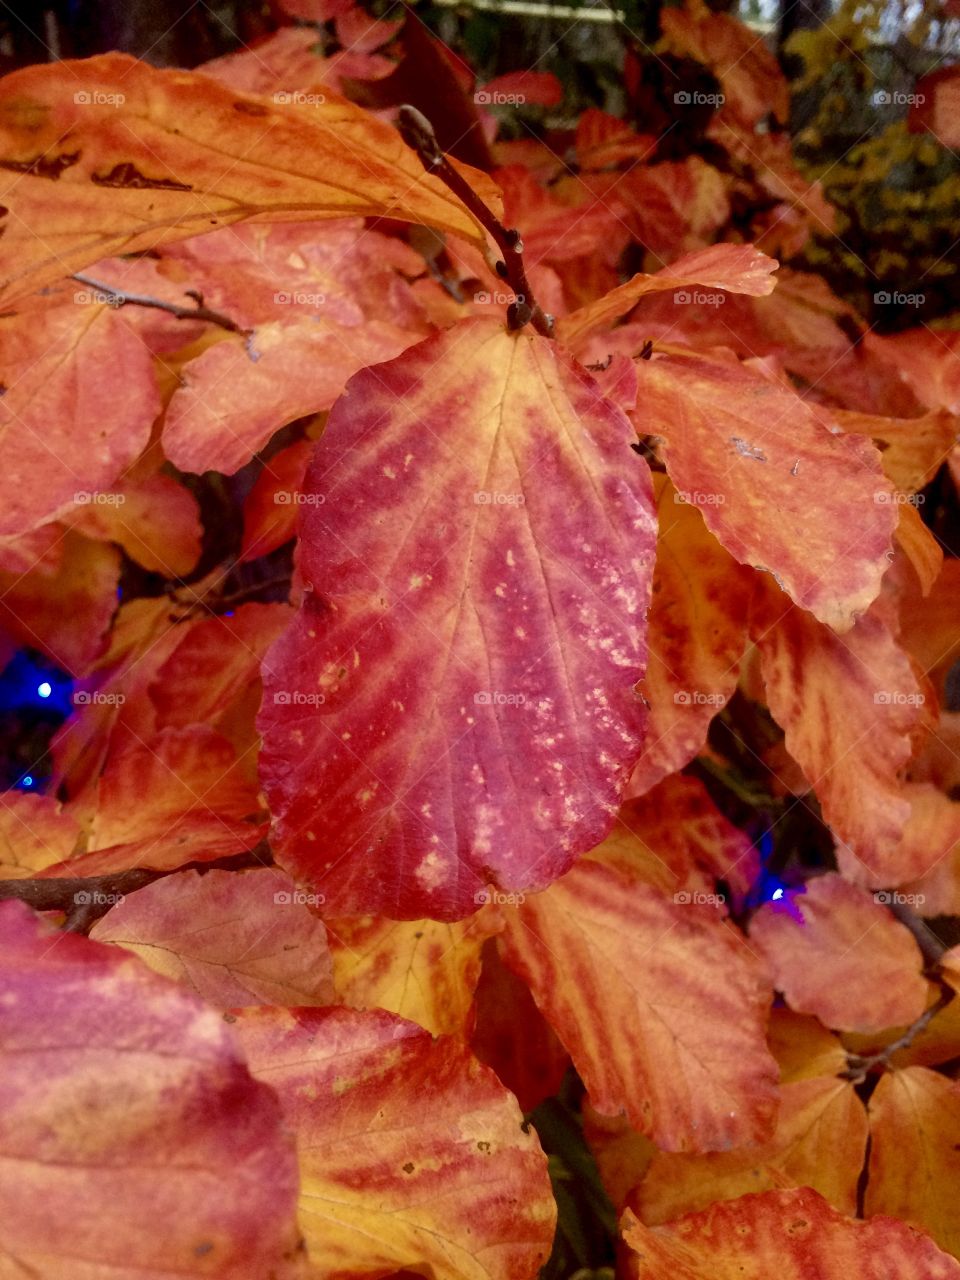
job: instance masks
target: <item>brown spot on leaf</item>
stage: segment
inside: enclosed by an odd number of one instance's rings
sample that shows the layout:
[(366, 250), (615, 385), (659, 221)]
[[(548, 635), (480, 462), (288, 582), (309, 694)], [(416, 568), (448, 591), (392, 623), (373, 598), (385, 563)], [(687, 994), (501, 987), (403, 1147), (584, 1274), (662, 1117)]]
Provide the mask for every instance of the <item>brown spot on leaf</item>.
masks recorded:
[(404, 1172), (410, 1174), (414, 1172), (415, 1166), (413, 1162), (408, 1162), (402, 1166)]
[(55, 180), (59, 179), (62, 172), (77, 163), (82, 153), (78, 150), (71, 153), (64, 153), (58, 156), (50, 156), (40, 155), (31, 160), (25, 161), (0, 160), (0, 168), (4, 168), (14, 172)]
[(92, 174), (92, 181), (98, 186), (130, 189), (151, 189), (185, 191), (192, 191), (192, 186), (172, 179), (160, 178), (149, 178), (142, 174), (131, 162), (125, 162), (115, 165), (106, 175)]

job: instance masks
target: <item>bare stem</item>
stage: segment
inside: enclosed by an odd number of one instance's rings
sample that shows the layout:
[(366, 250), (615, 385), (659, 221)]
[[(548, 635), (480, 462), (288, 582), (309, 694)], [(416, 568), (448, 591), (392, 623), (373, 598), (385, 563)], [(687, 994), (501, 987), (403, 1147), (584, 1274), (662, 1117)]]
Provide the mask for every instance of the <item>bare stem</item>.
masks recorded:
[(191, 290), (185, 291), (187, 297), (192, 298), (192, 305), (179, 305), (149, 296), (127, 292), (81, 273), (75, 273), (71, 278), (104, 295), (110, 305), (117, 308), (127, 305), (135, 305), (164, 311), (178, 319), (187, 320), (197, 320), (213, 324), (232, 332), (244, 333), (248, 332), (227, 316), (204, 306), (202, 294)]
[(862, 1081), (870, 1070), (879, 1066), (887, 1066), (895, 1053), (910, 1046), (918, 1034), (926, 1028), (936, 1015), (954, 999), (955, 992), (943, 982), (940, 996), (937, 1001), (926, 1009), (906, 1030), (900, 1037), (875, 1054), (866, 1056), (847, 1054), (847, 1070), (840, 1074), (855, 1083)]
[(440, 178), (493, 237), (502, 255), (502, 262), (498, 264), (498, 272), (516, 296), (508, 311), (508, 326), (513, 332), (531, 322), (537, 332), (548, 337), (553, 336), (554, 318), (542, 310), (533, 295), (525, 273), (522, 240), (517, 230), (505, 228), (460, 174), (449, 163), (439, 145), (430, 121), (412, 105), (402, 105), (399, 110), (398, 127), (404, 139), (417, 153), (426, 171)]
[(140, 868), (94, 876), (0, 880), (0, 899), (19, 899), (37, 911), (59, 910), (66, 913), (65, 927), (70, 931), (85, 933), (120, 898), (168, 875), (187, 870), (207, 871), (213, 869), (242, 870), (273, 865), (272, 855), (266, 841), (261, 841), (253, 850), (205, 862), (192, 862), (167, 870)]

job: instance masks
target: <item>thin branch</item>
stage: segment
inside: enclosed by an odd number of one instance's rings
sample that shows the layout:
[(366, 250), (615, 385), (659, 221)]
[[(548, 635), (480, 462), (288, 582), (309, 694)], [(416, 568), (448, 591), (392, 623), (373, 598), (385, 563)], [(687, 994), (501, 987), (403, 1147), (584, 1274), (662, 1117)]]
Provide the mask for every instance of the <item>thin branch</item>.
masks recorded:
[(856, 1083), (861, 1082), (869, 1071), (879, 1066), (888, 1066), (891, 1058), (897, 1052), (910, 1046), (918, 1034), (924, 1030), (938, 1013), (951, 1003), (956, 993), (946, 983), (941, 983), (941, 994), (937, 1001), (926, 1009), (907, 1029), (900, 1037), (875, 1054), (866, 1056), (851, 1054), (847, 1055), (847, 1070), (841, 1073), (841, 1077)]
[(68, 916), (64, 926), (70, 931), (86, 933), (93, 924), (123, 897), (157, 880), (182, 871), (195, 870), (202, 873), (211, 869), (235, 870), (274, 866), (270, 847), (264, 839), (252, 850), (214, 860), (190, 862), (168, 870), (142, 868), (91, 876), (0, 880), (0, 899), (19, 899), (37, 911), (63, 911)]
[(202, 294), (192, 290), (185, 291), (186, 296), (193, 300), (193, 304), (187, 307), (145, 295), (130, 293), (81, 273), (75, 273), (71, 278), (104, 295), (109, 305), (118, 308), (128, 305), (135, 305), (165, 311), (176, 319), (197, 320), (213, 324), (232, 332), (249, 333), (228, 316), (204, 306)]
[(491, 235), (503, 255), (503, 261), (497, 264), (497, 271), (509, 286), (516, 299), (508, 308), (508, 326), (513, 332), (531, 322), (538, 333), (548, 337), (553, 336), (554, 318), (542, 310), (534, 297), (525, 273), (523, 258), (523, 244), (518, 230), (505, 228), (460, 174), (449, 163), (439, 145), (430, 121), (412, 105), (402, 105), (399, 110), (398, 127), (404, 139), (417, 153), (426, 171), (441, 179)]

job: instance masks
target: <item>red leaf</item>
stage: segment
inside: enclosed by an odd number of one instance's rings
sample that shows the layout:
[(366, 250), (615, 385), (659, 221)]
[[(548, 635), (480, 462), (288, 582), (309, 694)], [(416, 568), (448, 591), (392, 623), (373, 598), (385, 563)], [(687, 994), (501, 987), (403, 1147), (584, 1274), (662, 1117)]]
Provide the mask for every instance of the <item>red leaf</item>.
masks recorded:
[(7, 1274), (99, 1280), (168, 1275), (225, 1280), (291, 1280), (302, 1275), (294, 1216), (298, 1171), (273, 1090), (251, 1077), (228, 1027), (216, 1012), (121, 951), (71, 934), (52, 934), (20, 903), (1, 903), (0, 968), (4, 998), (0, 1003), (0, 1103), (4, 1117), (0, 1156), (10, 1171), (0, 1182), (0, 1214)]
[(545, 886), (606, 833), (642, 740), (643, 710), (632, 689), (644, 661), (643, 617), (647, 607), (654, 531), (646, 465), (629, 453), (628, 422), (552, 342), (529, 334), (509, 335), (495, 322), (474, 319), (419, 345), (396, 360), (356, 376), (333, 411), (304, 486), (313, 499), (302, 527), (301, 569), (307, 592), (298, 619), (266, 656), (261, 774), (275, 820), (273, 844), (280, 863), (327, 895), (329, 913), (453, 919), (471, 912), (488, 881), (507, 891)]

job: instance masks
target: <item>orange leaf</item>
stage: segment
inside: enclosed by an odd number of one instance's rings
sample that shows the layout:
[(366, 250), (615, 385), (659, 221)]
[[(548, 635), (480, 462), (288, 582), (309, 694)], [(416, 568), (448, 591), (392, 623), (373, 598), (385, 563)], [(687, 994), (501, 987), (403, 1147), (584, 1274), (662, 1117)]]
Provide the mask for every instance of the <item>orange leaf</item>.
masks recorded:
[(652, 292), (673, 291), (680, 294), (678, 304), (695, 302), (696, 290), (692, 298), (687, 292), (689, 287), (696, 286), (758, 296), (771, 293), (776, 283), (771, 274), (779, 264), (750, 245), (719, 244), (689, 253), (654, 274), (638, 273), (629, 281), (597, 300), (558, 320), (557, 331), (562, 340), (572, 344), (611, 324), (629, 311), (641, 297)]
[(705, 745), (710, 723), (736, 689), (742, 655), (747, 643), (747, 620), (754, 575), (735, 562), (706, 527), (695, 500), (703, 494), (679, 494), (665, 476), (654, 476), (660, 518), (648, 641), (651, 654), (641, 688), (650, 710), (646, 744), (629, 783), (627, 795), (641, 795), (667, 775), (687, 765)]
[(306, 899), (282, 872), (267, 868), (246, 872), (219, 870), (181, 872), (153, 882), (116, 904), (94, 925), (90, 935), (95, 941), (117, 945), (136, 955), (154, 971), (192, 988), (207, 1003), (223, 1009), (260, 1004), (310, 1006), (334, 1003), (331, 961), (323, 923), (312, 914)]
[[(147, 569), (161, 573), (168, 579), (188, 576), (195, 566), (201, 551), (202, 528), (197, 500), (181, 482), (159, 470), (147, 474), (125, 477), (113, 484), (109, 494), (87, 493), (68, 523), (90, 538), (114, 541), (120, 545), (130, 558)], [(102, 428), (102, 420), (96, 422), (98, 433)]]
[[(0, 400), (0, 534), (16, 534), (45, 523), (57, 515), (112, 496), (107, 492), (144, 448), (161, 406), (150, 355), (137, 335), (116, 312), (102, 304), (86, 303), (90, 293), (78, 285), (57, 305), (33, 308), (0, 318), (3, 396)], [(43, 247), (44, 236), (28, 232), (31, 244)]]
[(892, 1218), (878, 1217), (862, 1221), (838, 1213), (815, 1190), (803, 1188), (794, 1190), (769, 1191), (714, 1205), (704, 1211), (657, 1228), (646, 1228), (628, 1211), (622, 1223), (624, 1238), (636, 1255), (627, 1273), (633, 1280), (758, 1280), (811, 1280), (891, 1280), (958, 1280), (960, 1266), (929, 1239)]
[(91, 1280), (169, 1275), (224, 1280), (294, 1280), (302, 1275), (295, 1218), (297, 1166), (273, 1090), (252, 1078), (222, 1017), (195, 997), (154, 974), (133, 957), (73, 934), (52, 934), (21, 903), (0, 903), (0, 962), (4, 999), (0, 1004), (0, 1051), (4, 1129), (0, 1155), (10, 1172), (0, 1182), (0, 1211), (6, 1272), (47, 1278), (78, 1277)]
[(218, 471), (230, 475), (243, 467), (277, 430), (297, 418), (329, 409), (343, 390), (348, 378), (359, 370), (394, 357), (420, 336), (374, 320), (352, 328), (319, 324), (310, 317), (298, 317), (287, 322), (263, 324), (246, 338), (233, 335), (212, 345), (182, 367), (182, 385), (174, 393), (164, 419), (163, 448), (170, 460), (184, 472)]
[(899, 777), (911, 754), (911, 735), (920, 723), (923, 699), (908, 657), (881, 620), (871, 613), (860, 618), (853, 630), (841, 637), (803, 611), (776, 598), (755, 625), (769, 709), (785, 732), (786, 745), (820, 798), (825, 818), (836, 834), (870, 867), (893, 865), (910, 811)]
[(117, 606), (117, 591), (120, 575), (120, 555), (114, 547), (88, 539), (77, 533), (62, 530), (62, 556), (55, 572), (45, 573), (42, 563), (29, 572), (0, 572), (0, 626), (23, 645), (40, 650), (75, 677), (86, 674), (104, 649), (111, 621)]
[[(284, 94), (262, 99), (237, 93), (200, 73), (159, 69), (116, 52), (89, 59), (28, 66), (5, 77), (0, 86), (0, 165), (15, 175), (5, 188), (5, 232), (0, 245), (1, 299), (6, 302), (111, 254), (135, 252), (250, 218), (283, 220), (383, 214), (436, 227), (484, 244), (483, 232), (444, 185), (424, 172), (418, 158), (388, 125), (332, 93), (299, 99)], [(496, 190), (485, 176), (467, 169), (471, 182), (485, 200), (496, 200)]]
[(297, 1137), (301, 1176), (300, 1219), (312, 1264), (325, 1276), (385, 1276), (405, 1267), (446, 1280), (532, 1280), (550, 1252), (556, 1213), (543, 1154), (533, 1132), (522, 1132), (520, 1108), (495, 1077), (450, 1036), (435, 1040), (423, 1029), (383, 1011), (261, 1009), (240, 1013), (235, 1025), (254, 1073), (271, 1084)]
[(666, 356), (637, 362), (639, 384), (637, 430), (663, 436), (665, 466), (678, 490), (696, 499), (707, 527), (737, 560), (772, 573), (784, 590), (801, 606), (838, 631), (846, 631), (878, 594), (897, 517), (894, 504), (877, 500), (892, 491), (883, 475), (877, 450), (862, 438), (832, 433), (796, 393), (744, 367), (696, 358)]
[(648, 470), (629, 450), (630, 424), (553, 342), (530, 334), (509, 335), (495, 320), (469, 320), (354, 378), (333, 411), (303, 487), (309, 498), (299, 546), (306, 595), (298, 619), (266, 656), (261, 775), (274, 817), (273, 848), (282, 865), (326, 894), (330, 913), (456, 919), (473, 911), (489, 881), (507, 892), (544, 887), (606, 833), (642, 740), (644, 709), (633, 688), (645, 660), (645, 629), (655, 533)]
[(0, 879), (28, 878), (46, 867), (69, 857), (76, 846), (80, 833), (80, 827), (72, 816), (51, 796), (13, 790), (0, 792)]
[(174, 726), (180, 727), (206, 722), (212, 724), (227, 711), (231, 703), (259, 681), (261, 663), (265, 652), (290, 621), (293, 612), (286, 604), (242, 604), (230, 615), (207, 616), (184, 632), (180, 642), (163, 663), (149, 687), (150, 697), (157, 711), (157, 727)]
[(242, 560), (252, 560), (269, 553), (294, 538), (300, 513), (299, 498), (305, 472), (314, 448), (313, 440), (303, 440), (288, 446), (269, 458), (253, 485), (244, 505)]
[(629, 1203), (645, 1224), (652, 1226), (708, 1208), (712, 1202), (731, 1200), (751, 1192), (790, 1187), (812, 1187), (842, 1213), (857, 1214), (857, 1188), (865, 1156), (868, 1133), (867, 1113), (851, 1082), (833, 1078), (817, 1077), (782, 1085), (777, 1129), (767, 1143), (726, 1152), (697, 1155), (657, 1153)]
[(535, 1000), (571, 1055), (598, 1112), (609, 1115), (624, 1108), (632, 1125), (668, 1151), (719, 1151), (768, 1138), (776, 1109), (776, 1067), (762, 1036), (770, 997), (760, 966), (742, 938), (703, 907), (669, 900), (649, 886), (587, 859), (544, 893), (530, 896), (507, 920), (504, 958), (531, 987)]
[(381, 1008), (417, 1023), (433, 1034), (464, 1034), (468, 1031), (474, 993), (480, 974), (482, 949), (485, 938), (500, 927), (495, 915), (484, 912), (465, 921), (447, 924), (430, 920), (399, 922), (378, 918), (336, 919), (327, 921), (334, 966), (335, 987), (341, 1002), (355, 1008)]
[(913, 1021), (923, 1013), (930, 988), (922, 975), (923, 957), (914, 938), (875, 898), (832, 872), (807, 881), (804, 893), (788, 890), (781, 901), (763, 904), (750, 921), (750, 940), (765, 956), (773, 972), (775, 984), (795, 1011), (816, 1015), (825, 1025), (842, 1030), (868, 1032)]
[(911, 1067), (883, 1075), (868, 1104), (872, 1142), (865, 1205), (867, 1212), (889, 1213), (923, 1230), (954, 1255), (960, 1252), (960, 1228), (956, 1211), (960, 1189), (960, 1084), (924, 1067)]

